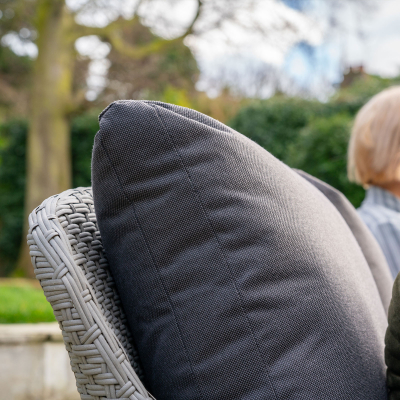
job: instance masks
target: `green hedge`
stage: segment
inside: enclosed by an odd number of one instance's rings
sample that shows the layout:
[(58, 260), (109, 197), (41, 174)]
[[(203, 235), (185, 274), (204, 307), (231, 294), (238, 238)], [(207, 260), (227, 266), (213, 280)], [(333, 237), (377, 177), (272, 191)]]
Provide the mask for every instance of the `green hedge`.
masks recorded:
[(236, 130), (244, 134), (262, 146), (279, 159), (284, 160), (287, 155), (289, 145), (297, 138), (299, 131), (307, 125), (314, 114), (318, 113), (321, 107), (321, 103), (303, 100), (298, 98), (290, 98), (279, 96), (265, 101), (256, 102), (240, 110), (236, 116), (228, 124)]
[(356, 208), (360, 205), (364, 197), (365, 193), (363, 188), (350, 182), (347, 177), (347, 150), (349, 134), (353, 120), (351, 116), (339, 113), (330, 116), (314, 118), (308, 125), (301, 130), (296, 138), (289, 146), (287, 154), (284, 160), (290, 166), (301, 169), (339, 189), (353, 204)]
[(86, 186), (91, 186), (91, 157), (95, 134), (96, 134), (99, 128), (98, 117), (99, 112), (90, 112), (92, 113), (73, 118), (71, 126), (71, 141), (72, 163), (72, 175), (73, 187)]
[[(26, 141), (28, 125), (26, 121), (14, 119), (0, 125), (0, 260), (0, 276), (9, 276), (12, 272), (18, 256), (19, 248), (22, 238), (24, 197), (25, 185), (25, 165)], [(98, 113), (92, 112), (73, 119), (71, 123), (71, 147), (72, 155), (73, 187), (91, 185), (91, 154), (94, 137), (98, 129)]]
[(0, 276), (7, 276), (12, 270), (17, 257), (22, 237), (24, 196), (25, 184), (25, 162), (27, 125), (26, 121), (16, 120), (6, 122), (0, 126)]
[(303, 170), (328, 183), (344, 193), (354, 206), (358, 207), (366, 194), (362, 188), (348, 181), (346, 169), (347, 147), (353, 119), (358, 110), (375, 94), (388, 87), (400, 83), (399, 78), (391, 79), (383, 79), (379, 77), (364, 75), (354, 81), (350, 87), (339, 90), (327, 103), (322, 103), (311, 100), (285, 97), (281, 95), (263, 101), (259, 101), (241, 109), (238, 114), (228, 123), (232, 128), (244, 134), (258, 143), (289, 166)]

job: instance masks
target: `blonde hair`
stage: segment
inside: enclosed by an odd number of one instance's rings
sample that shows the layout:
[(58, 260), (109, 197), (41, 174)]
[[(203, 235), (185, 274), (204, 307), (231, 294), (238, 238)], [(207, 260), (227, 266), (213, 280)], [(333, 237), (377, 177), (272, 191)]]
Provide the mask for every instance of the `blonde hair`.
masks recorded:
[(370, 184), (383, 184), (396, 180), (400, 180), (400, 86), (394, 86), (383, 91), (376, 95), (371, 99), (359, 110), (354, 123), (349, 144), (348, 155), (348, 174), (349, 180), (360, 184), (367, 188)]

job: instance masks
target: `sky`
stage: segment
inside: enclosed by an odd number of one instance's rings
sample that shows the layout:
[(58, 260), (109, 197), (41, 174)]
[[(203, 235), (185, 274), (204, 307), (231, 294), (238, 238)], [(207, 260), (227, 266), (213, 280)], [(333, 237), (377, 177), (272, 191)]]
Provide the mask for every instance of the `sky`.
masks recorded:
[[(400, 2), (396, 0), (382, 0), (378, 2), (371, 2), (371, 7), (366, 10), (356, 6), (346, 6), (338, 13), (341, 20), (341, 27), (337, 29), (327, 30), (322, 41), (317, 46), (311, 46), (306, 42), (300, 42), (293, 46), (286, 54), (283, 69), (289, 73), (300, 85), (316, 88), (325, 82), (340, 83), (343, 71), (351, 67), (363, 66), (367, 73), (379, 75), (385, 77), (391, 77), (400, 75)], [(323, 1), (315, 1), (316, 4), (312, 14), (324, 16)]]
[[(231, 85), (241, 75), (239, 87), (247, 87), (247, 94), (267, 97), (274, 89), (265, 85), (264, 89), (255, 89), (251, 82), (252, 73), (240, 73), (240, 71), (252, 71), (248, 66), (257, 66), (256, 70), (274, 71), (279, 75), (284, 89), (294, 92), (306, 93), (322, 99), (331, 94), (342, 79), (344, 71), (351, 67), (363, 66), (366, 72), (387, 77), (400, 75), (400, 0), (385, 0), (369, 1), (366, 5), (361, 2), (333, 0), (337, 6), (333, 9), (330, 0), (311, 0), (307, 1), (289, 0), (283, 2), (268, 2), (270, 9), (257, 9), (252, 12), (264, 18), (268, 13), (276, 21), (289, 19), (296, 28), (295, 34), (277, 29), (274, 34), (259, 37), (257, 42), (251, 35), (241, 35), (241, 47), (228, 46), (213, 38), (219, 45), (212, 44), (212, 40), (198, 49), (197, 55), (203, 73), (198, 86), (206, 90), (208, 86), (213, 86), (216, 80), (209, 77), (225, 76)], [(207, 45), (213, 49), (206, 52)], [(201, 43), (203, 39), (193, 39)], [(218, 70), (225, 70), (222, 75)], [(196, 42), (193, 47), (196, 51)], [(336, 21), (332, 22), (333, 16)]]
[[(362, 65), (368, 73), (391, 77), (400, 74), (400, 0), (205, 0), (204, 13), (195, 26), (195, 34), (186, 38), (185, 42), (192, 50), (198, 62), (201, 74), (196, 88), (206, 91), (211, 96), (217, 95), (224, 86), (230, 86), (239, 93), (249, 96), (268, 97), (277, 89), (293, 94), (303, 93), (322, 99), (329, 95), (342, 78), (343, 71), (349, 67)], [(143, 3), (139, 11), (142, 21), (158, 35), (172, 38), (181, 34), (193, 17), (196, 7), (196, 0), (151, 0)], [(95, 99), (106, 83), (109, 62), (106, 57), (111, 47), (94, 36), (78, 39), (76, 47), (81, 54), (91, 59), (88, 78), (88, 99)], [(88, 7), (76, 17), (79, 22), (87, 25), (104, 26), (122, 13), (126, 18), (131, 17), (137, 0), (115, 0), (105, 3), (105, 9)], [(20, 42), (27, 32), (12, 33), (2, 38), (2, 44), (11, 47), (17, 54), (27, 54), (33, 57), (37, 54), (36, 46), (28, 41)], [(66, 0), (70, 9), (77, 9), (84, 4), (94, 4), (84, 0)], [(226, 12), (228, 7), (229, 17), (215, 27), (222, 12)]]
[[(264, 0), (260, 1), (242, 0), (231, 4), (237, 4), (232, 13), (236, 23), (228, 20), (216, 29), (207, 29), (207, 24), (200, 20), (197, 27), (201, 32), (203, 24), (205, 33), (186, 38), (186, 43), (193, 51), (199, 63), (201, 74), (197, 87), (201, 90), (205, 90), (211, 95), (217, 95), (224, 85), (234, 86), (240, 93), (250, 96), (267, 97), (274, 93), (278, 82), (280, 90), (297, 93), (305, 93), (324, 100), (342, 80), (343, 72), (352, 66), (363, 66), (366, 72), (392, 78), (400, 73), (400, 0)], [(179, 19), (182, 27), (191, 15), (190, 5), (194, 2), (190, 0), (176, 1), (176, 6), (172, 13), (174, 22)], [(157, 12), (149, 10), (154, 19), (148, 21), (149, 26), (157, 26)], [(168, 28), (162, 27), (156, 32), (164, 36)], [(205, 19), (212, 19), (213, 12), (205, 13)], [(164, 14), (168, 16), (168, 10), (160, 8)], [(284, 29), (287, 24), (292, 29)]]
[(381, 0), (378, 5), (365, 22), (365, 28), (366, 36), (365, 40), (357, 40), (353, 37), (349, 41), (347, 46), (346, 57), (351, 64), (363, 64), (366, 70), (371, 73), (389, 77), (398, 75), (400, 71), (400, 2), (396, 0)]

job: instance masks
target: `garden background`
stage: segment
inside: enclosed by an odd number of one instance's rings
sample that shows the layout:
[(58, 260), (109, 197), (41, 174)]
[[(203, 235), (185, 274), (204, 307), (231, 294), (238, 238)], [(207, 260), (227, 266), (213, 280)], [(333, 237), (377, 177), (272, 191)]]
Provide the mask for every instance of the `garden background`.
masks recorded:
[[(365, 195), (362, 188), (348, 182), (346, 171), (347, 144), (355, 114), (366, 101), (383, 89), (400, 82), (397, 72), (378, 74), (362, 65), (361, 60), (352, 61), (345, 57), (346, 46), (342, 46), (338, 57), (321, 60), (321, 52), (337, 38), (347, 38), (349, 23), (343, 23), (339, 17), (345, 12), (373, 16), (378, 3), (371, 0), (334, 1), (326, 0), (324, 10), (310, 1), (225, 1), (115, 1), (13, 0), (0, 2), (0, 278), (0, 323), (50, 321), (55, 320), (37, 284), (15, 278), (33, 278), (33, 272), (25, 242), (27, 214), (45, 198), (71, 187), (90, 186), (90, 164), (93, 139), (98, 129), (98, 113), (112, 101), (119, 99), (153, 99), (192, 108), (222, 121), (255, 141), (289, 166), (301, 169), (341, 190), (357, 208)], [(224, 42), (224, 49), (234, 48), (217, 60), (205, 57), (212, 49), (203, 43), (216, 42), (221, 32), (233, 39), (232, 28), (245, 33), (253, 43), (255, 31), (261, 44), (257, 48), (244, 51), (238, 44)], [(298, 53), (311, 65), (308, 80), (291, 73), (290, 67), (295, 64)], [(271, 51), (272, 43), (281, 53), (289, 54), (280, 68), (259, 55)], [(335, 77), (324, 75), (329, 68), (326, 62), (336, 63)], [(269, 18), (258, 19), (272, 12), (275, 19), (269, 26), (261, 25)], [(316, 16), (326, 20), (322, 28), (316, 28)], [(171, 17), (166, 17), (168, 7), (174, 10)], [(356, 25), (361, 34), (364, 27)]]

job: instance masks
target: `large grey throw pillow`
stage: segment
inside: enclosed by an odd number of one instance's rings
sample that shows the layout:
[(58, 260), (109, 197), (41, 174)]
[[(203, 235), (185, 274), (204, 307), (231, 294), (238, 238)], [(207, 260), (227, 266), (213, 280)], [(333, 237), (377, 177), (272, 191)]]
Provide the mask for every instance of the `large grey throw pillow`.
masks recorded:
[(95, 139), (92, 169), (95, 208), (105, 249), (143, 366), (148, 388), (158, 400), (235, 400), (386, 399), (383, 347), (386, 324), (385, 312), (369, 267), (351, 231), (334, 206), (317, 189), (252, 141), (215, 120), (189, 109), (157, 102), (135, 101), (119, 101), (110, 105), (100, 116), (100, 130)]

